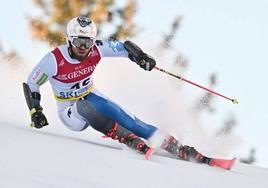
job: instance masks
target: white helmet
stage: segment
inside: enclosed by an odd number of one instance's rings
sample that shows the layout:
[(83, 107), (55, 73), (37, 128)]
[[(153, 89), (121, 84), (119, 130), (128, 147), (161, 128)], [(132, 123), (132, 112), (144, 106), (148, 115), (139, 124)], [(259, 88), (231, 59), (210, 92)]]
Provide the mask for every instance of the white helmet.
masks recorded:
[(80, 47), (76, 45), (74, 45), (74, 39), (81, 38), (90, 38), (91, 40), (90, 47), (92, 47), (93, 46), (96, 39), (97, 31), (97, 29), (95, 23), (87, 17), (83, 16), (79, 16), (72, 19), (68, 22), (66, 30), (67, 34), (67, 40), (73, 45), (77, 47)]

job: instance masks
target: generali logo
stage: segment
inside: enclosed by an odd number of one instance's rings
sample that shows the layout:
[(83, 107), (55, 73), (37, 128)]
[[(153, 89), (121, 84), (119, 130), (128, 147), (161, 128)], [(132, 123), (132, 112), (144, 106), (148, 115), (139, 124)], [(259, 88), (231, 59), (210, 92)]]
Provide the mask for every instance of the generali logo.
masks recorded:
[(77, 65), (79, 66), (75, 66), (75, 70), (78, 70), (83, 69), (84, 65)]
[(59, 67), (63, 67), (65, 63), (64, 59), (62, 59), (59, 64)]
[(93, 57), (98, 55), (98, 52), (92, 48), (91, 53), (90, 51), (90, 56)]
[(58, 75), (55, 77), (59, 80), (63, 81), (75, 79), (79, 78), (83, 79), (83, 78), (91, 75), (95, 69), (96, 67), (96, 65), (92, 65), (94, 66), (91, 66), (84, 68), (80, 70), (76, 70), (72, 72), (65, 74)]

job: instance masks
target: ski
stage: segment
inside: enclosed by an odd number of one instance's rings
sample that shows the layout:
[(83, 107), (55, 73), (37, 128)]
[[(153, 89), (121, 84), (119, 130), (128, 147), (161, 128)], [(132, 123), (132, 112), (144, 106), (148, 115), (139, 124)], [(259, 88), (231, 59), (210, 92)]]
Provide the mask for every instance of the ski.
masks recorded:
[(173, 155), (175, 158), (187, 161), (206, 164), (210, 166), (213, 166), (228, 170), (230, 170), (232, 167), (236, 159), (237, 158), (229, 159), (225, 159), (213, 158), (205, 156), (200, 153), (193, 147), (188, 146), (179, 144), (178, 140), (172, 136), (170, 136), (165, 139), (163, 144), (161, 147), (169, 153)]
[(236, 158), (230, 159), (225, 159), (211, 158), (211, 159), (208, 165), (211, 166), (222, 168), (228, 170), (230, 170), (233, 166), (236, 160)]

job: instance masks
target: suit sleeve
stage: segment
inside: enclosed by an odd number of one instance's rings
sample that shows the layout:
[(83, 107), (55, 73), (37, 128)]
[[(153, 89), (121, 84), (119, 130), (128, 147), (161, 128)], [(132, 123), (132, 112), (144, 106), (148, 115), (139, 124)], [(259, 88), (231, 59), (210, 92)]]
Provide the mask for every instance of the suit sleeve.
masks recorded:
[(45, 55), (41, 60), (34, 68), (28, 77), (27, 84), (29, 85), (31, 92), (36, 92), (40, 93), (39, 91), (39, 87), (45, 83), (54, 75), (55, 75), (57, 67), (56, 66), (56, 61), (54, 55), (51, 53), (49, 53)]
[(124, 48), (124, 44), (122, 42), (116, 41), (101, 40), (97, 40), (96, 43), (97, 46), (100, 52), (102, 58), (103, 57), (128, 57), (128, 53), (126, 49)]

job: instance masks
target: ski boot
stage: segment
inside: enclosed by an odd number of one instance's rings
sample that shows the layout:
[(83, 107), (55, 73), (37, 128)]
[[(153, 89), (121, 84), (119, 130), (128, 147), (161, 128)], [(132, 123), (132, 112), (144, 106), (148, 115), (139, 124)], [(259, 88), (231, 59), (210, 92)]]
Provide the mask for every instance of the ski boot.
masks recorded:
[(172, 136), (168, 136), (164, 141), (161, 147), (161, 148), (165, 150), (177, 158), (188, 161), (194, 161), (192, 162), (202, 163), (206, 164), (210, 166), (213, 166), (221, 168), (228, 170), (230, 170), (234, 164), (236, 160), (236, 158), (230, 159), (225, 159), (213, 158), (207, 157), (198, 152), (194, 147), (191, 147), (186, 145), (182, 145)]
[(110, 137), (115, 140), (117, 140), (121, 143), (123, 143), (127, 145), (129, 147), (145, 155), (145, 158), (148, 160), (150, 156), (151, 156), (153, 152), (153, 148), (150, 147), (146, 145), (146, 144), (143, 140), (127, 129), (121, 126), (117, 123), (115, 123), (113, 127), (106, 133), (106, 137)]
[(200, 153), (193, 147), (191, 147), (186, 145), (182, 145), (178, 142), (179, 141), (172, 136), (168, 136), (164, 141), (161, 147), (161, 148), (165, 150), (171, 154), (175, 157), (184, 160), (189, 161), (193, 161), (199, 163), (204, 163), (209, 164), (211, 159), (205, 156), (204, 156)]

